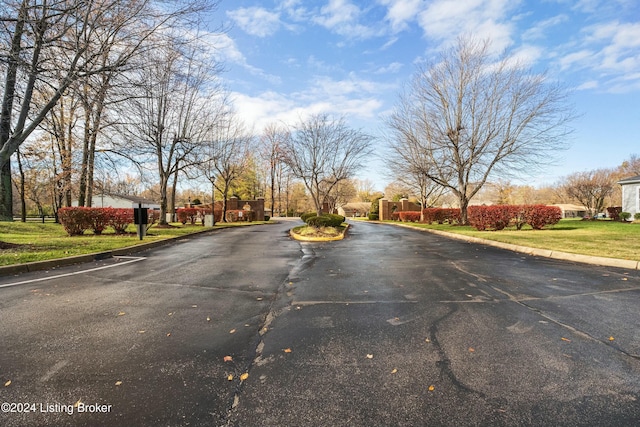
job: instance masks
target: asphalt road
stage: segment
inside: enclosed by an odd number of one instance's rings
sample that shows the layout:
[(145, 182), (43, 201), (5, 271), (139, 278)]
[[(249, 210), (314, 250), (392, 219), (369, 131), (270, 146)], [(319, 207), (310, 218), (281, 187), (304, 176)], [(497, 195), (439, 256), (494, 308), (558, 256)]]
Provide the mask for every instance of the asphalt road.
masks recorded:
[(286, 231), (295, 224), (286, 220), (279, 224), (223, 230), (141, 253), (137, 257), (113, 259), (51, 271), (0, 278), (0, 426), (548, 426), (636, 426), (640, 418), (640, 276), (637, 271), (581, 265), (533, 257), (387, 225), (355, 223), (344, 241), (325, 243), (302, 243), (291, 240)]

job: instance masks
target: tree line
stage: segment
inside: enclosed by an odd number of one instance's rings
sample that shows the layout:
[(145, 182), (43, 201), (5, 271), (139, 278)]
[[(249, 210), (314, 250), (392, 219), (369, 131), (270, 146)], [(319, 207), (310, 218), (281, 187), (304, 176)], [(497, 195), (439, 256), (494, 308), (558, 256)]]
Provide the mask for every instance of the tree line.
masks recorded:
[[(2, 51), (0, 65), (5, 76), (0, 126), (0, 219), (13, 219), (13, 191), (15, 187), (23, 216), (31, 203), (42, 213), (48, 204), (54, 213), (77, 200), (79, 206), (92, 206), (95, 191), (126, 185), (126, 174), (135, 168), (161, 207), (160, 222), (176, 208), (177, 194), (185, 179), (207, 184), (211, 190), (205, 199), (226, 201), (231, 195), (265, 196), (272, 215), (290, 211), (294, 192), (308, 196), (306, 210), (320, 210), (346, 202), (354, 187), (353, 177), (373, 153), (373, 136), (349, 126), (345, 118), (320, 113), (301, 118), (295, 124), (273, 123), (257, 134), (234, 108), (220, 77), (225, 67), (215, 57), (216, 32), (201, 26), (203, 15), (216, 9), (216, 0), (184, 0), (167, 3), (149, 0), (49, 0), (0, 0), (0, 44)], [(383, 139), (389, 149), (382, 155), (390, 170), (401, 172), (389, 177), (416, 195), (421, 205), (427, 207), (446, 196), (455, 198), (464, 223), (468, 205), (489, 185), (542, 170), (566, 146), (574, 111), (567, 101), (568, 91), (507, 53), (494, 54), (489, 41), (462, 36), (457, 43), (418, 67), (386, 121), (388, 131)], [(567, 189), (567, 195), (582, 202), (580, 195)], [(12, 172), (12, 158), (17, 166), (17, 173)]]

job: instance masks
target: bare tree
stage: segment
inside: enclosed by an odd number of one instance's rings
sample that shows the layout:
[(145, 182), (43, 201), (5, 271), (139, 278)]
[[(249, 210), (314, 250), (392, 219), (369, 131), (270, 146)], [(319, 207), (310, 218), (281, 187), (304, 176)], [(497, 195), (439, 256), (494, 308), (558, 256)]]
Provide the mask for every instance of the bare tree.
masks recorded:
[(566, 104), (566, 93), (559, 86), (548, 83), (544, 75), (536, 74), (506, 54), (496, 59), (490, 52), (490, 43), (486, 41), (479, 42), (468, 38), (461, 38), (454, 47), (443, 52), (435, 63), (418, 68), (407, 91), (402, 95), (395, 111), (388, 120), (396, 147), (408, 156), (419, 156), (418, 170), (431, 181), (450, 190), (457, 197), (462, 213), (462, 220), (466, 222), (469, 202), (491, 176), (507, 176), (520, 173), (531, 173), (548, 163), (555, 153), (566, 146), (564, 138), (569, 132), (567, 125), (573, 114)]
[(574, 173), (568, 176), (561, 187), (564, 192), (570, 197), (576, 200), (585, 206), (590, 212), (593, 217), (604, 209), (606, 199), (612, 194), (617, 181), (614, 175), (614, 171), (609, 169), (598, 169), (590, 171)]
[(237, 115), (228, 111), (226, 115), (221, 115), (214, 128), (209, 132), (207, 141), (204, 147), (204, 160), (199, 163), (199, 168), (202, 174), (209, 179), (211, 184), (222, 194), (222, 219), (226, 222), (227, 202), (230, 191), (235, 180), (239, 178), (246, 167), (253, 138), (251, 134), (244, 126)]
[(283, 161), (282, 160), (283, 154), (282, 152), (284, 143), (289, 137), (287, 129), (276, 124), (270, 124), (264, 130), (260, 140), (261, 154), (268, 168), (268, 184), (267, 182), (271, 205), (270, 209), (272, 218), (274, 215), (274, 208), (276, 197), (276, 191), (278, 184), (279, 172), (281, 173)]
[(354, 176), (355, 172), (362, 167), (367, 157), (371, 154), (372, 137), (360, 131), (349, 128), (343, 118), (331, 118), (325, 114), (318, 114), (300, 122), (292, 131), (284, 151), (284, 160), (298, 179), (302, 180), (312, 199), (318, 215), (322, 214), (322, 207), (336, 186), (345, 180)]
[(130, 156), (134, 153), (141, 163), (151, 164), (157, 173), (160, 195), (160, 225), (166, 224), (166, 214), (168, 210), (168, 196), (169, 182), (173, 176), (175, 186), (179, 173), (198, 164), (201, 158), (200, 153), (208, 134), (215, 124), (211, 119), (210, 114), (217, 109), (218, 96), (217, 87), (211, 84), (219, 70), (216, 64), (201, 61), (201, 53), (195, 40), (188, 45), (181, 45), (176, 38), (174, 43), (162, 43), (163, 48), (157, 48), (152, 58), (149, 54), (145, 67), (140, 69), (134, 96), (122, 106), (126, 108), (120, 115), (128, 120), (121, 127), (127, 145), (117, 150), (124, 154), (127, 150)]
[[(72, 0), (64, 1), (0, 0), (0, 42), (6, 53), (3, 57), (5, 76), (2, 92), (2, 105), (0, 111), (0, 220), (12, 220), (11, 156), (34, 131), (72, 84), (89, 76), (124, 68), (133, 57), (149, 46), (146, 42), (149, 36), (175, 19), (193, 12), (207, 3), (206, 0), (157, 4), (150, 0), (102, 0), (96, 1)], [(96, 59), (108, 51), (108, 61), (102, 61)], [(40, 100), (33, 97), (38, 92), (43, 94)]]

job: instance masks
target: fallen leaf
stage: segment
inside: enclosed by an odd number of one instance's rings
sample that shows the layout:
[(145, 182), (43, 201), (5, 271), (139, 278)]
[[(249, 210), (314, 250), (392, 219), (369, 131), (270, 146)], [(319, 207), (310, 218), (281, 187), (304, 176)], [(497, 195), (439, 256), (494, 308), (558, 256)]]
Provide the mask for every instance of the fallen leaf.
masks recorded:
[(126, 314), (126, 313), (122, 311), (118, 313), (118, 316), (122, 316)]
[(122, 381), (117, 381), (115, 384), (115, 386), (120, 386), (122, 383)]
[(12, 381), (11, 380), (7, 380), (9, 381), (5, 382), (4, 386), (7, 387), (10, 385), (11, 385)]
[(193, 308), (197, 308), (199, 306), (195, 305), (190, 306)]
[(208, 323), (209, 322), (211, 321), (211, 320), (209, 316), (208, 315), (206, 319)]
[(174, 313), (175, 312), (172, 312), (168, 313), (168, 316), (172, 316)]
[(426, 343), (430, 343), (431, 342), (429, 338), (426, 338), (425, 341)]
[(609, 341), (614, 341), (615, 338), (612, 336), (610, 336), (609, 339)]
[(373, 359), (373, 354), (368, 354), (367, 353), (366, 358), (371, 359)]
[(430, 385), (428, 388), (429, 391), (433, 391), (435, 390), (435, 386), (434, 385)]
[(145, 333), (147, 331), (143, 330), (139, 330), (138, 333), (141, 334)]
[(236, 331), (236, 329), (233, 329), (229, 331), (230, 334), (234, 334)]
[(629, 279), (625, 277), (620, 280), (626, 281)]
[(398, 372), (398, 371), (395, 367), (391, 372), (391, 374), (394, 374)]
[(292, 352), (291, 348), (287, 348), (283, 350), (285, 353), (290, 353)]
[(225, 361), (223, 362), (228, 362), (233, 360), (232, 356), (224, 356), (223, 360)]
[(227, 378), (228, 381), (233, 381), (234, 377), (232, 374), (229, 374)]
[(248, 373), (244, 373), (240, 376), (240, 380), (243, 381), (245, 381), (249, 376), (249, 374)]
[(171, 333), (167, 333), (166, 336), (169, 337), (171, 336)]
[(566, 342), (571, 342), (571, 340), (564, 337), (563, 337), (560, 339)]
[(470, 347), (468, 350), (470, 352), (475, 352), (475, 349)]
[(261, 297), (256, 298), (257, 301), (261, 301), (264, 299)]
[(75, 402), (74, 407), (76, 408), (82, 403), (81, 400), (82, 399), (79, 399)]

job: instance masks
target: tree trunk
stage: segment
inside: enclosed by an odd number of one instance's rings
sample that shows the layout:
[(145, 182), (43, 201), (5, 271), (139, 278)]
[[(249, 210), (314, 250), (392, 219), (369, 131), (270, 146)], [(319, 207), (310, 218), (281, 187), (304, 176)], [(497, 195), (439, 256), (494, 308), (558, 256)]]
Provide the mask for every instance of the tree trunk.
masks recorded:
[(26, 222), (26, 206), (25, 183), (25, 176), (22, 164), (20, 151), (18, 150), (16, 153), (18, 163), (20, 180), (20, 191), (19, 189), (20, 194), (21, 216), (21, 222)]
[(10, 159), (7, 159), (2, 165), (0, 171), (0, 221), (13, 221), (13, 210), (11, 168)]

